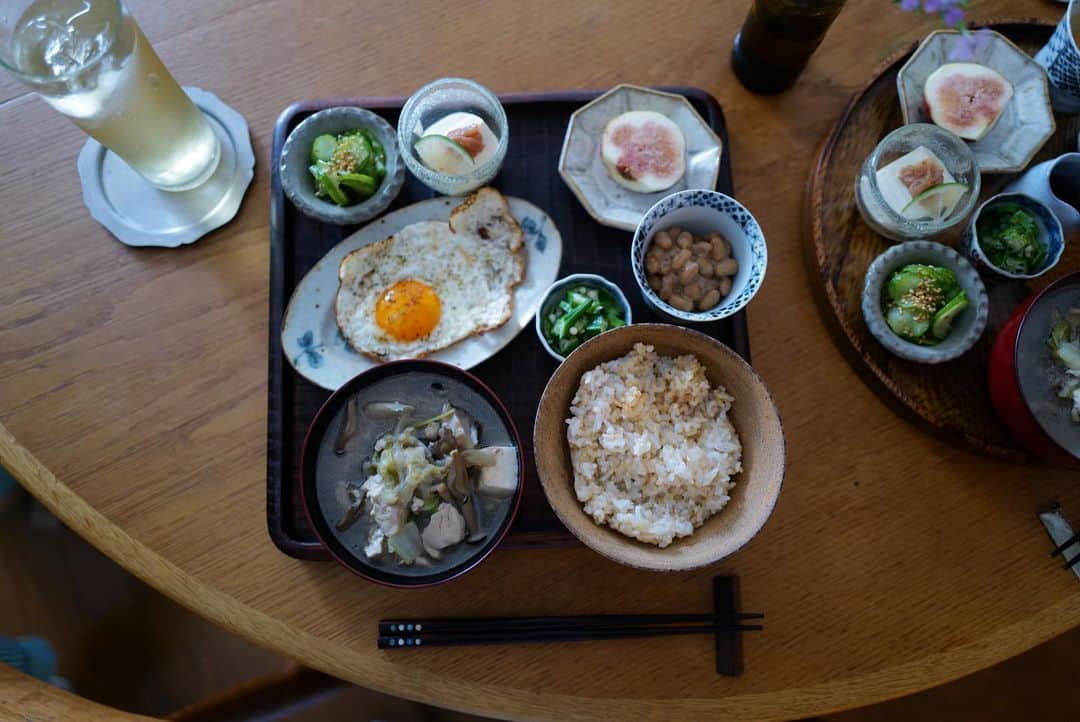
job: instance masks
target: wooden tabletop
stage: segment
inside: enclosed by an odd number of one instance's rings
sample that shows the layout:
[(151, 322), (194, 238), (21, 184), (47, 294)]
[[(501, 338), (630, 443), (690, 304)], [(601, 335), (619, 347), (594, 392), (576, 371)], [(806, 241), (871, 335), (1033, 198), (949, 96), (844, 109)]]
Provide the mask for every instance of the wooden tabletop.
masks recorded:
[[(730, 71), (728, 50), (748, 3), (556, 2), (293, 2), (289, 0), (131, 0), (132, 10), (177, 78), (216, 92), (249, 119), (258, 158), (257, 176), (235, 221), (190, 248), (136, 251), (116, 243), (82, 206), (74, 163), (82, 134), (6, 76), (0, 83), (0, 461), (76, 531), (153, 586), (236, 633), (328, 673), (395, 694), (485, 714), (547, 719), (792, 718), (868, 703), (935, 685), (1019, 653), (1078, 624), (1080, 585), (1047, 556), (1049, 542), (1035, 519), (1035, 508), (1055, 497), (1080, 519), (1080, 487), (1075, 474), (1014, 466), (974, 456), (927, 437), (896, 416), (860, 382), (833, 344), (813, 302), (799, 242), (802, 190), (819, 145), (850, 95), (884, 58), (935, 27), (883, 0), (852, 0), (793, 91), (774, 98), (745, 93)], [(768, 278), (749, 310), (754, 365), (771, 387), (785, 421), (789, 453), (788, 476), (775, 513), (759, 535), (733, 558), (696, 573), (661, 575), (621, 568), (586, 550), (500, 550), (475, 572), (433, 591), (396, 591), (368, 584), (334, 564), (297, 562), (276, 551), (265, 531), (265, 465), (269, 148), (274, 117), (294, 99), (407, 94), (435, 76), (467, 75), (503, 92), (606, 87), (621, 82), (700, 85), (718, 97), (728, 118), (737, 194), (764, 226), (770, 252)], [(739, 574), (746, 608), (767, 612), (767, 631), (746, 640), (746, 674), (736, 679), (716, 677), (710, 640), (691, 638), (388, 654), (375, 650), (375, 620), (384, 616), (527, 614), (707, 609), (713, 574)], [(1039, 1), (979, 0), (981, 18), (1023, 15), (1055, 21), (1063, 6)]]

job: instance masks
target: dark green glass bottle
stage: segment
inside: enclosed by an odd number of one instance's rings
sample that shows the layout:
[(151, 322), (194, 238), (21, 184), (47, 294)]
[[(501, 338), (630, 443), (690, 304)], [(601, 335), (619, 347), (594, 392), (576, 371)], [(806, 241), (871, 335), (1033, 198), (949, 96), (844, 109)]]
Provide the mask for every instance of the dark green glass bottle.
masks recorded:
[(743, 85), (753, 92), (764, 93), (775, 93), (790, 87), (805, 67), (844, 4), (844, 0), (754, 0), (744, 25), (736, 36), (732, 56), (733, 69)]

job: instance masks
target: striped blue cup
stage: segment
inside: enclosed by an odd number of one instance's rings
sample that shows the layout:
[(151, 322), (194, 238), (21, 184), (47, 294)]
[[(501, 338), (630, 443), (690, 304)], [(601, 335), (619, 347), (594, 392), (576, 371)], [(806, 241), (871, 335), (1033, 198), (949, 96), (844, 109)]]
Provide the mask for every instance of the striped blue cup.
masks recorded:
[(1035, 56), (1035, 61), (1046, 70), (1050, 85), (1049, 89), (1054, 110), (1063, 113), (1073, 113), (1080, 112), (1080, 49), (1077, 44), (1073, 20), (1078, 8), (1076, 0), (1070, 0), (1064, 15), (1056, 27), (1051, 39)]

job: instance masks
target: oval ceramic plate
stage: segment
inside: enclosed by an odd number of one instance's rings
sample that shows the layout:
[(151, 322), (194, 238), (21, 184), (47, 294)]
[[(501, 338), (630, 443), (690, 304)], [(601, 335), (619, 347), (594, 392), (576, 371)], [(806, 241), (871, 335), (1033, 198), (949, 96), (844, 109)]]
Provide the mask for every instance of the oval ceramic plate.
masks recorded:
[[(288, 361), (299, 374), (323, 388), (335, 390), (357, 374), (380, 364), (353, 349), (339, 332), (334, 312), (335, 300), (339, 285), (337, 273), (341, 260), (350, 252), (396, 233), (406, 226), (420, 221), (447, 220), (463, 198), (434, 198), (394, 211), (360, 229), (333, 248), (305, 275), (294, 291), (285, 313), (281, 331), (283, 351)], [(474, 367), (500, 350), (531, 322), (545, 291), (557, 279), (562, 249), (561, 236), (552, 219), (535, 205), (519, 198), (507, 197), (511, 212), (524, 230), (527, 259), (525, 279), (514, 290), (512, 316), (506, 324), (489, 332), (465, 339), (426, 357), (465, 369)]]
[[(674, 192), (689, 189), (714, 189), (718, 178), (722, 146), (722, 142), (709, 125), (696, 111), (685, 96), (631, 85), (619, 85), (573, 113), (568, 126), (559, 162), (559, 173), (590, 215), (601, 224), (633, 232), (645, 213), (661, 199)], [(611, 119), (629, 110), (649, 110), (662, 113), (676, 123), (682, 131), (686, 142), (686, 173), (672, 187), (656, 193), (635, 193), (613, 182), (600, 158), (599, 145), (604, 128)]]

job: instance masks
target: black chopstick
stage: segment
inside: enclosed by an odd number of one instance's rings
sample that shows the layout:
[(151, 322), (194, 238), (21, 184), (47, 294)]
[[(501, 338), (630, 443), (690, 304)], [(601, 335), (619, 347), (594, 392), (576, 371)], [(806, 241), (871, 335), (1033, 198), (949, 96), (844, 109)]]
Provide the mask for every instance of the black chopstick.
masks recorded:
[(1061, 544), (1056, 547), (1051, 553), (1050, 556), (1052, 557), (1060, 555), (1070, 546), (1077, 543), (1080, 543), (1080, 532), (1078, 532)]
[(379, 635), (383, 636), (396, 634), (418, 632), (473, 633), (550, 629), (615, 627), (630, 625), (666, 625), (678, 623), (728, 623), (741, 620), (764, 619), (763, 613), (737, 613), (733, 614), (656, 614), (569, 616), (510, 618), (462, 618), (399, 620), (383, 620), (378, 624)]
[(583, 627), (579, 629), (549, 630), (542, 629), (498, 632), (487, 634), (460, 634), (416, 632), (398, 635), (379, 636), (377, 641), (379, 649), (397, 649), (428, 646), (456, 646), (486, 644), (509, 644), (600, 640), (707, 634), (729, 631), (759, 631), (763, 629), (763, 625), (711, 624), (686, 626), (631, 626), (619, 628), (591, 629)]

